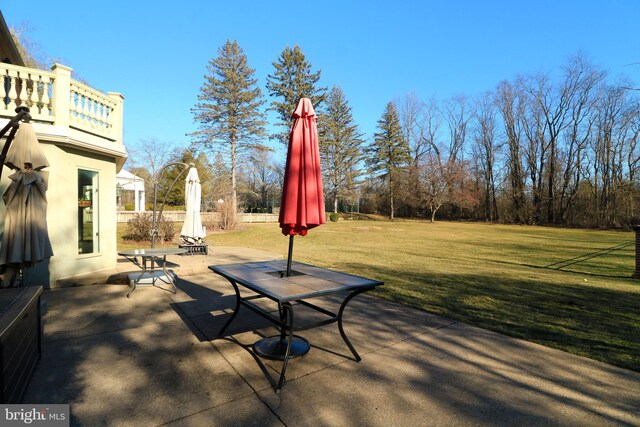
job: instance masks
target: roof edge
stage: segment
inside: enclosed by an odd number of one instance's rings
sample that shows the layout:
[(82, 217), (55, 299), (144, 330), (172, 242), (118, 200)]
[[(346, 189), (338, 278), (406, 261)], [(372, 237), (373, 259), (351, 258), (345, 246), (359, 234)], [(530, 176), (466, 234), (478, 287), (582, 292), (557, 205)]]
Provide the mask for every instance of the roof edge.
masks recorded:
[(5, 36), (7, 42), (7, 46), (9, 50), (9, 59), (12, 64), (22, 66), (27, 66), (15, 42), (7, 25), (3, 15), (0, 10), (0, 35)]

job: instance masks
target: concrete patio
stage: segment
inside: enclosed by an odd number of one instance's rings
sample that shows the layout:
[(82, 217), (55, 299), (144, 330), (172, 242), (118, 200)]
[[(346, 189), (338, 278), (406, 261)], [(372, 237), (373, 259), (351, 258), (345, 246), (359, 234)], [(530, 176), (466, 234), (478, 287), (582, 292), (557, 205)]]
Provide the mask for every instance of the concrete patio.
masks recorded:
[[(230, 314), (236, 298), (230, 284), (207, 269), (207, 265), (274, 259), (274, 255), (248, 249), (214, 247), (208, 256), (170, 257), (179, 278), (177, 295), (154, 287), (140, 287), (127, 299), (128, 286), (113, 284), (54, 289), (43, 292), (47, 307), (44, 330), (43, 355), (24, 399), (24, 403), (70, 403), (73, 425), (157, 426), (162, 425), (207, 426), (356, 425), (360, 426), (481, 425), (640, 425), (640, 374), (411, 309), (365, 295), (356, 296), (345, 312), (345, 330), (364, 360), (355, 363), (334, 324), (299, 333), (313, 344), (309, 354), (289, 362), (286, 385), (279, 396), (272, 387), (278, 378), (281, 362), (260, 359), (251, 352), (251, 343), (276, 332), (264, 319), (243, 308), (223, 339), (216, 334)], [(124, 259), (119, 268), (123, 272), (134, 269)]]

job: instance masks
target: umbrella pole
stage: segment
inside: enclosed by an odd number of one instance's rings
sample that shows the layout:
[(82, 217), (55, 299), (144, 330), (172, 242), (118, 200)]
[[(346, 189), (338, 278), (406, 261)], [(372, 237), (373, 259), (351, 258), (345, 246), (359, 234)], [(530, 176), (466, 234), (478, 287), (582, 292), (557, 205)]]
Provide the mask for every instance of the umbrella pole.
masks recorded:
[(295, 235), (290, 235), (289, 245), (288, 252), (288, 259), (287, 264), (286, 277), (289, 277), (291, 273), (291, 267), (293, 250), (294, 236)]
[(16, 108), (17, 115), (12, 118), (8, 123), (0, 132), (0, 139), (5, 135), (7, 131), (11, 130), (6, 140), (0, 155), (0, 178), (2, 174), (2, 166), (4, 163), (8, 153), (9, 148), (18, 129), (20, 121), (30, 122), (31, 117), (29, 114), (29, 108), (25, 106), (21, 106)]

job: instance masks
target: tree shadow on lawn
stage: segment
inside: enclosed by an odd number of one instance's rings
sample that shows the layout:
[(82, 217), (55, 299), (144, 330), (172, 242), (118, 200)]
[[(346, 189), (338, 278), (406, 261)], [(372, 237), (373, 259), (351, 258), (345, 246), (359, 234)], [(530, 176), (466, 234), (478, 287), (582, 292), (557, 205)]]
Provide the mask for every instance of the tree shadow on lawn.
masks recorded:
[(511, 336), (524, 339), (640, 372), (640, 343), (637, 338), (640, 334), (640, 293), (572, 284), (560, 285), (532, 279), (517, 280), (473, 274), (452, 274), (448, 275), (410, 272), (399, 273), (391, 268), (352, 263), (342, 265), (351, 271), (361, 271), (368, 276), (388, 282), (374, 292), (378, 296), (405, 305), (448, 317)]
[[(487, 262), (563, 272), (598, 277), (602, 277), (618, 279), (630, 279), (633, 273), (632, 261), (635, 255), (633, 248), (634, 242), (626, 242), (603, 248), (571, 247), (536, 247), (526, 243), (510, 244), (502, 248), (511, 253), (516, 253), (520, 256), (513, 260), (504, 259), (495, 259), (493, 255), (489, 255), (485, 258), (479, 257), (482, 261)], [(475, 247), (482, 246), (495, 250), (495, 243), (476, 243)], [(586, 253), (579, 253), (589, 249), (593, 250)], [(548, 262), (549, 258), (557, 259), (552, 262)], [(571, 256), (563, 258), (563, 254)], [(442, 258), (450, 259), (449, 255)], [(620, 274), (628, 271), (627, 275)], [(630, 261), (628, 268), (626, 262)], [(572, 270), (566, 268), (573, 266)]]
[(584, 263), (584, 262), (616, 252), (632, 246), (636, 243), (634, 242), (628, 242), (601, 249), (596, 251), (584, 254), (563, 260), (557, 261), (553, 263), (543, 266), (528, 264), (520, 264), (528, 267), (548, 269), (572, 273), (584, 274), (592, 276), (618, 278), (627, 278), (631, 277), (631, 273), (627, 276), (605, 274), (601, 274), (581, 271), (568, 270), (567, 267)]

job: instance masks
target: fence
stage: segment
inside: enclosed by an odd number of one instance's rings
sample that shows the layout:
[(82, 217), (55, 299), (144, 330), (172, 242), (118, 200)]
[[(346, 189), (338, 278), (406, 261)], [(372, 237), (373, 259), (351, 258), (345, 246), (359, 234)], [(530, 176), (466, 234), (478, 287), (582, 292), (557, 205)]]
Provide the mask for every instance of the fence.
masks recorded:
[[(278, 214), (258, 213), (239, 213), (237, 218), (240, 223), (265, 223), (278, 222)], [(186, 211), (163, 211), (162, 215), (164, 219), (173, 222), (181, 222), (185, 221)], [(123, 211), (116, 212), (117, 222), (127, 222), (141, 212), (151, 215), (153, 214), (149, 211), (145, 212)], [(211, 223), (215, 223), (220, 221), (220, 214), (216, 212), (201, 212), (201, 219), (204, 224)]]

